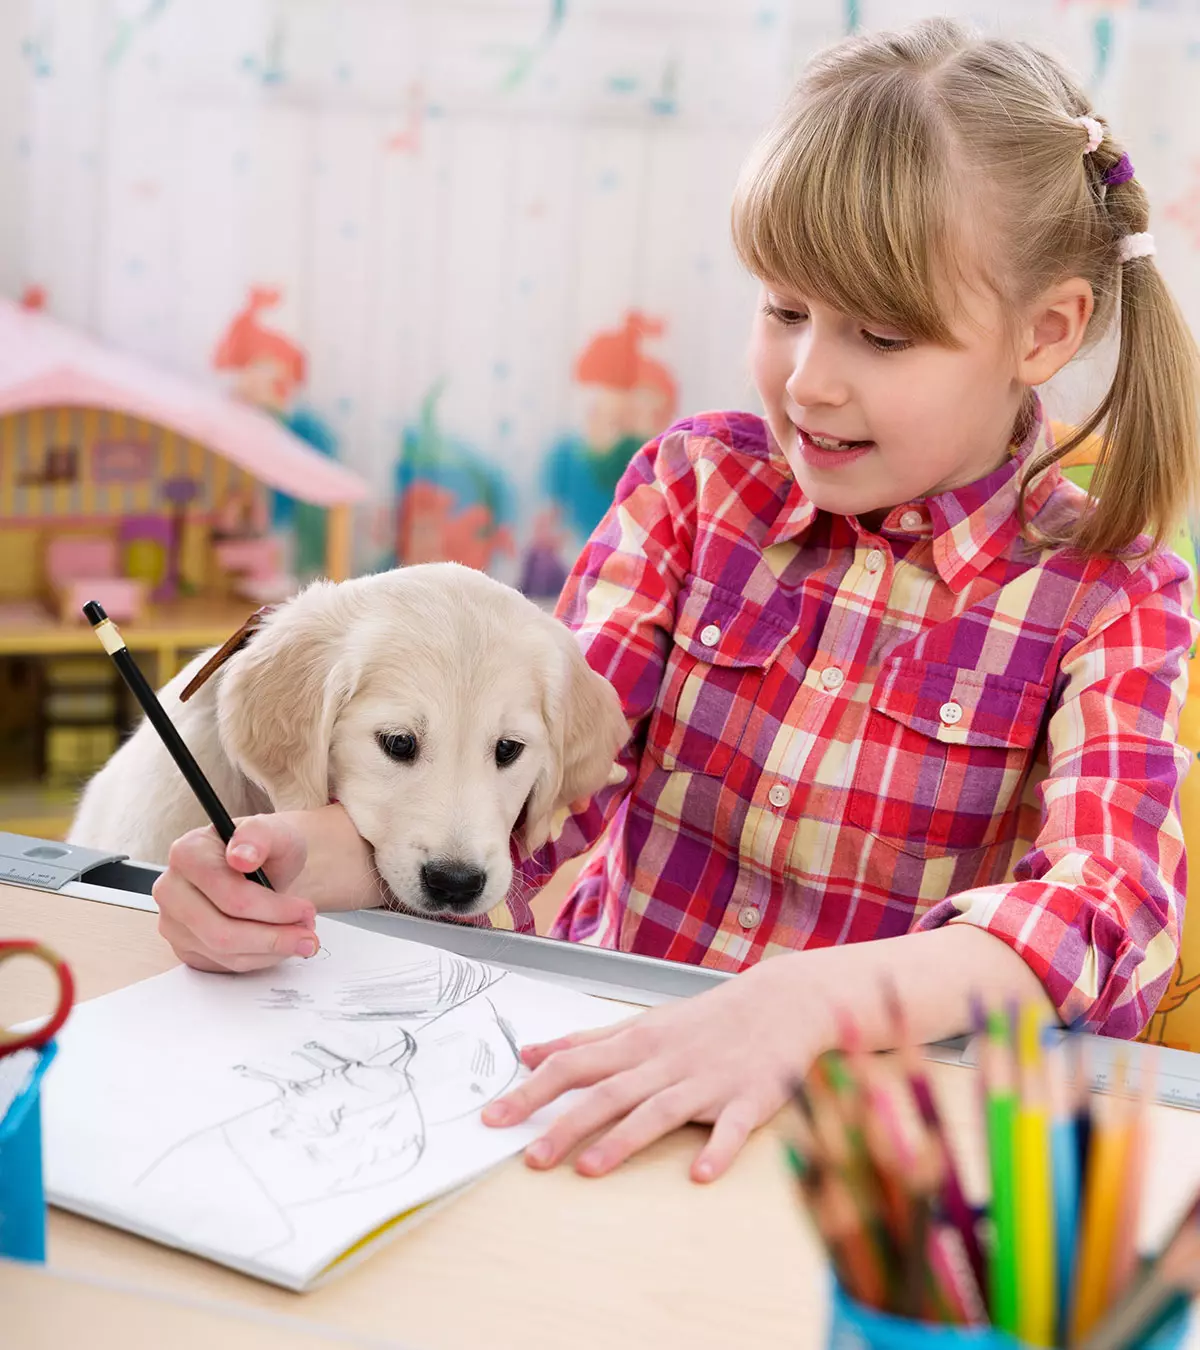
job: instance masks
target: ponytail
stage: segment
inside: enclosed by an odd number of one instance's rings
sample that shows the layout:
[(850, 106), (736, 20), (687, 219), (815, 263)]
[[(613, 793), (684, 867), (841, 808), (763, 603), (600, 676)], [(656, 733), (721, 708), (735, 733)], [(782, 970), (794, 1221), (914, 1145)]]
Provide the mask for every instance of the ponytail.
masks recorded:
[[(1200, 479), (1200, 427), (1198, 423), (1198, 361), (1195, 341), (1153, 258), (1149, 253), (1116, 265), (1120, 273), (1118, 361), (1112, 383), (1097, 407), (1066, 440), (1029, 467), (1026, 483), (1040, 470), (1065, 457), (1101, 428), (1100, 444), (1089, 492), (1091, 506), (1066, 542), (1088, 554), (1127, 555), (1140, 534), (1149, 534), (1155, 546), (1164, 544), (1181, 518), (1195, 506)], [(1103, 189), (1103, 176), (1119, 163), (1121, 151), (1107, 134), (1092, 159), (1098, 184), (1098, 204), (1111, 223), (1113, 252), (1119, 258), (1120, 240), (1147, 230), (1148, 206), (1143, 188), (1132, 178)]]

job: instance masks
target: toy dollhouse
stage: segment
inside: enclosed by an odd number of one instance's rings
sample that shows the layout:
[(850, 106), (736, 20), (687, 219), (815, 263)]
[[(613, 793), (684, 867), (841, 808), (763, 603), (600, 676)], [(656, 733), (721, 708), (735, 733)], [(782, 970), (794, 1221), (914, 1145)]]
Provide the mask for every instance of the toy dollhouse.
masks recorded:
[(0, 300), (0, 603), (45, 602), (63, 619), (73, 618), (79, 580), (105, 585), (113, 612), (134, 619), (147, 602), (161, 603), (185, 596), (280, 598), (289, 585), (283, 542), (266, 529), (271, 490), (328, 509), (326, 573), (337, 580), (350, 574), (350, 507), (368, 496), (368, 484), (343, 466), (318, 454), (269, 415), (113, 350), (42, 315)]
[[(112, 749), (117, 734), (108, 671), (86, 677), (81, 660), (96, 658), (95, 642), (78, 612), (84, 600), (96, 598), (122, 626), (131, 648), (150, 656), (158, 680), (169, 678), (190, 652), (221, 641), (259, 604), (283, 598), (295, 589), (287, 537), (269, 528), (273, 492), (326, 509), (325, 575), (341, 580), (351, 574), (352, 506), (368, 498), (368, 483), (337, 462), (320, 455), (267, 413), (114, 350), (38, 312), (0, 299), (0, 668), (0, 701), (11, 713), (10, 737), (32, 739), (32, 776), (67, 779), (87, 772)], [(4, 778), (6, 718), (0, 717), (0, 779)]]

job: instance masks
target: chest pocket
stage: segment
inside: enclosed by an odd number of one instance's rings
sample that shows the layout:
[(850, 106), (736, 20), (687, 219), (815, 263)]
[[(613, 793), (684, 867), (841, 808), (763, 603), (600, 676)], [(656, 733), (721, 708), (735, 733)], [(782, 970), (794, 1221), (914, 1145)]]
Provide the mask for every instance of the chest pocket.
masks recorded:
[(791, 632), (787, 622), (744, 597), (698, 577), (687, 576), (678, 598), (673, 638), (648, 735), (648, 749), (657, 762), (666, 769), (720, 776), (728, 769), (762, 689), (766, 672)]
[(929, 662), (896, 660), (883, 667), (871, 696), (846, 811), (847, 820), (911, 856), (932, 857), (986, 847), (1011, 837), (1024, 784), (1031, 767), (1050, 691), (1046, 685)]

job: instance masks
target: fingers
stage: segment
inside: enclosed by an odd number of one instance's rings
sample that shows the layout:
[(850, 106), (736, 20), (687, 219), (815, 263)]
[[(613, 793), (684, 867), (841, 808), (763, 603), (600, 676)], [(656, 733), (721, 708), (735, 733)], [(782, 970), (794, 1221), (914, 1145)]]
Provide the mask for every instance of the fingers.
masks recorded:
[(546, 1059), (526, 1081), (485, 1108), (482, 1117), (484, 1123), (493, 1126), (508, 1126), (520, 1123), (536, 1111), (570, 1090), (591, 1085), (628, 1067), (628, 1051), (621, 1046), (618, 1038), (612, 1037), (600, 1042), (560, 1051)]
[(522, 1063), (529, 1069), (536, 1069), (551, 1055), (562, 1051), (609, 1038), (625, 1027), (627, 1023), (620, 1023), (572, 1034), (552, 1041), (534, 1044), (522, 1047), (520, 1052)]
[[(265, 889), (228, 867), (225, 848), (213, 830), (205, 828), (179, 838), (170, 850), (167, 870), (156, 881), (152, 892), (160, 910), (159, 930), (182, 960), (200, 970), (243, 971), (268, 967), (289, 956), (312, 956), (319, 945), (314, 931), (315, 909), (309, 900)], [(296, 851), (278, 832), (252, 832), (256, 848), (264, 842), (281, 842), (287, 871), (287, 850)]]
[[(537, 1168), (552, 1168), (584, 1140), (627, 1113), (638, 1114), (638, 1102), (647, 1107), (652, 1099), (666, 1094), (653, 1092), (653, 1070), (640, 1066), (607, 1077), (584, 1094), (579, 1102), (553, 1122), (549, 1129), (526, 1150), (526, 1162)], [(602, 1145), (588, 1150), (596, 1176), (609, 1169), (603, 1165), (608, 1153)]]
[(577, 1161), (575, 1169), (583, 1175), (598, 1177), (611, 1171), (643, 1148), (695, 1118), (700, 1108), (694, 1087), (680, 1083), (657, 1093), (636, 1107), (598, 1141), (587, 1148)]
[(225, 859), (231, 868), (246, 873), (263, 867), (276, 890), (286, 891), (303, 870), (307, 856), (307, 845), (302, 833), (281, 816), (268, 814), (249, 817), (239, 822), (231, 839), (225, 849)]
[(700, 1182), (708, 1182), (716, 1179), (726, 1171), (744, 1146), (753, 1130), (766, 1118), (756, 1110), (753, 1103), (743, 1098), (736, 1098), (718, 1115), (707, 1143), (695, 1160), (691, 1169), (691, 1179)]
[[(174, 842), (168, 856), (168, 872), (163, 876), (180, 880), (209, 901), (217, 910), (230, 917), (268, 923), (313, 925), (316, 910), (311, 901), (279, 891), (270, 891), (250, 881), (226, 864), (226, 850), (214, 832), (207, 828), (190, 832)], [(169, 902), (173, 895), (173, 886), (160, 877)], [(249, 866), (248, 871), (261, 864), (261, 859)]]

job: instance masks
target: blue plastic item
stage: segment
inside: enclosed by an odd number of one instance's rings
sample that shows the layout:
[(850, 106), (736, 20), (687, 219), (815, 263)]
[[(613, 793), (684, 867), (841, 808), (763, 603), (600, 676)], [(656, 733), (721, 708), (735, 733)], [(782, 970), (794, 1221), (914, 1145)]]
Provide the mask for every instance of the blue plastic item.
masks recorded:
[(52, 1041), (36, 1052), (36, 1063), (22, 1091), (17, 1095), (0, 1121), (0, 1257), (40, 1262), (45, 1260), (46, 1209), (43, 1185), (40, 1104), (40, 1083), (56, 1052), (56, 1044)]
[[(1024, 1343), (1005, 1332), (989, 1327), (974, 1328), (928, 1324), (876, 1311), (858, 1304), (835, 1282), (833, 1288), (828, 1350), (1028, 1350)], [(1143, 1344), (1142, 1350), (1176, 1350), (1183, 1344), (1188, 1326), (1190, 1308), (1165, 1324)]]

